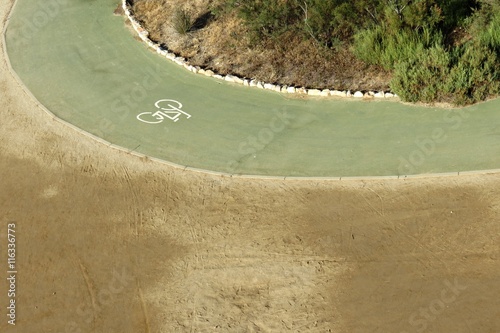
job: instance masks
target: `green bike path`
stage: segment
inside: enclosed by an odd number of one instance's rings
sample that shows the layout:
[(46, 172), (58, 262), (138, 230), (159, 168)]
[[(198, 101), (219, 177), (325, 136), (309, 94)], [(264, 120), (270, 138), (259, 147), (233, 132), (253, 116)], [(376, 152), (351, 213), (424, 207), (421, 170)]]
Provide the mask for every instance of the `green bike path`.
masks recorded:
[[(112, 15), (118, 0), (85, 1), (81, 0), (18, 0), (6, 32), (7, 50), (13, 67), (24, 83), (42, 104), (58, 117), (86, 131), (124, 148), (185, 166), (235, 174), (330, 177), (399, 175), (493, 169), (500, 168), (500, 99), (458, 110), (448, 110), (410, 106), (388, 101), (344, 101), (294, 97), (257, 89), (244, 87), (194, 74), (152, 52), (131, 33), (124, 23), (124, 18)], [(154, 103), (164, 99), (182, 102), (182, 113), (176, 121), (166, 118), (159, 125), (138, 121), (137, 114), (159, 111)], [(164, 107), (175, 102), (161, 102), (159, 107)]]

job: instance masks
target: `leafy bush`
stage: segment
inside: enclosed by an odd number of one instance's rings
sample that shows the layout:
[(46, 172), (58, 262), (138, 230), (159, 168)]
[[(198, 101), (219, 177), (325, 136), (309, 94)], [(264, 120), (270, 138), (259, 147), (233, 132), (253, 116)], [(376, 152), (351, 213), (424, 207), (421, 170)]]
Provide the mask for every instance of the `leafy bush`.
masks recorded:
[(480, 46), (474, 43), (469, 43), (454, 52), (448, 52), (441, 46), (437, 45), (431, 48), (421, 50), (406, 61), (396, 64), (393, 78), (391, 82), (391, 88), (404, 100), (412, 102), (423, 101), (423, 102), (450, 101), (457, 105), (465, 105), (480, 101), (496, 94), (500, 91), (500, 71), (498, 59), (495, 53), (485, 47)]
[(500, 3), (495, 1), (483, 0), (480, 7), (469, 17), (465, 20), (465, 24), (470, 35), (477, 37), (475, 38), (481, 42), (481, 44), (493, 49), (498, 53), (500, 52)]
[(244, 19), (252, 34), (254, 39), (261, 39), (265, 37), (277, 37), (290, 29), (300, 20), (301, 15), (300, 8), (296, 3), (291, 1), (271, 0), (249, 0), (238, 4), (237, 8), (240, 16)]
[(447, 79), (447, 90), (454, 95), (453, 103), (460, 105), (469, 104), (483, 100), (500, 92), (500, 63), (496, 54), (491, 50), (484, 46), (477, 45), (477, 43), (468, 43), (461, 48), (457, 63), (453, 66)]
[(327, 47), (331, 47), (339, 41), (350, 39), (358, 21), (358, 16), (352, 4), (352, 1), (342, 0), (332, 0), (328, 1), (322, 0), (309, 0), (304, 2), (301, 6), (304, 12), (304, 30), (319, 42)]
[(442, 20), (440, 23), (440, 27), (443, 32), (446, 33), (450, 32), (458, 26), (462, 26), (464, 22), (479, 6), (478, 1), (474, 0), (439, 0), (437, 2), (442, 12)]
[(280, 37), (283, 33), (292, 31), (301, 33), (307, 38), (312, 38), (322, 45), (331, 47), (341, 41), (351, 39), (356, 28), (366, 23), (368, 14), (364, 8), (357, 7), (355, 2), (347, 0), (247, 0), (243, 2), (235, 0), (230, 0), (231, 6), (236, 9), (241, 17), (249, 28), (254, 38), (258, 40), (270, 37)]
[[(378, 64), (381, 60), (382, 54), (385, 50), (386, 44), (386, 32), (383, 26), (377, 26), (374, 28), (361, 31), (355, 35), (354, 40), (353, 50), (355, 55), (360, 59), (369, 64)], [(386, 68), (389, 67), (379, 64)]]
[(367, 63), (380, 65), (388, 70), (392, 70), (397, 63), (410, 59), (416, 55), (422, 55), (422, 50), (437, 44), (441, 44), (442, 38), (441, 33), (432, 33), (429, 29), (425, 28), (421, 32), (405, 29), (396, 34), (390, 34), (387, 28), (383, 25), (370, 29), (361, 31), (355, 37), (353, 50), (356, 56)]
[(445, 80), (449, 73), (450, 56), (439, 44), (433, 47), (429, 48), (420, 48), (407, 59), (396, 64), (393, 78), (391, 82), (391, 89), (399, 95), (404, 100), (412, 102), (422, 101), (425, 102), (432, 102), (443, 98), (447, 91), (445, 88), (446, 84)]
[(491, 49), (495, 50), (500, 56), (500, 12), (497, 12), (495, 16), (493, 16), (489, 24), (482, 31), (479, 37), (481, 43)]
[[(481, 1), (482, 7), (474, 1), (463, 0), (443, 1), (424, 0), (415, 2), (404, 11), (390, 6), (386, 7), (382, 22), (369, 29), (359, 31), (354, 37), (353, 50), (356, 56), (367, 63), (379, 65), (388, 70), (393, 70), (393, 78), (390, 86), (403, 100), (414, 102), (421, 101), (425, 102), (450, 101), (456, 104), (468, 104), (482, 100), (499, 93), (500, 35), (500, 11), (495, 9), (495, 2)], [(469, 27), (469, 34), (458, 41), (458, 45), (446, 45), (443, 33), (455, 33), (465, 26)], [(459, 8), (454, 8), (451, 4), (460, 4)], [(474, 12), (470, 19), (465, 18)]]

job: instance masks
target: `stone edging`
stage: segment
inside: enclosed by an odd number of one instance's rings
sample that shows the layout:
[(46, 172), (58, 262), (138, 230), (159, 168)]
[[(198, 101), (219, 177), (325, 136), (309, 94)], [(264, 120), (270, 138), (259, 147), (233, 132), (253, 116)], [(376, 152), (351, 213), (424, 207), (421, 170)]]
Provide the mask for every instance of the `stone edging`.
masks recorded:
[(127, 0), (122, 0), (122, 7), (125, 14), (132, 26), (139, 36), (146, 44), (160, 55), (168, 59), (194, 73), (216, 78), (217, 79), (238, 84), (249, 87), (254, 87), (262, 89), (269, 90), (286, 94), (298, 94), (303, 95), (327, 97), (331, 96), (345, 98), (354, 98), (359, 99), (363, 98), (370, 99), (374, 98), (381, 99), (393, 99), (399, 96), (390, 92), (381, 92), (367, 91), (369, 92), (356, 91), (352, 93), (350, 90), (346, 91), (342, 91), (331, 89), (308, 89), (304, 87), (297, 87), (267, 83), (260, 81), (243, 78), (233, 75), (220, 75), (211, 70), (207, 70), (196, 66), (192, 66), (185, 58), (177, 56), (172, 52), (149, 39), (149, 32), (141, 26), (139, 22), (133, 16), (127, 5)]

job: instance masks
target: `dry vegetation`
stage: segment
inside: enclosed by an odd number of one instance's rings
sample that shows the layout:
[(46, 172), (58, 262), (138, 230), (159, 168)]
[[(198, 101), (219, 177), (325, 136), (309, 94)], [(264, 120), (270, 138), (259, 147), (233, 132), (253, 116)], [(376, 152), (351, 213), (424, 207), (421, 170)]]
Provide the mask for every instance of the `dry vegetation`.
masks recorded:
[(212, 69), (223, 74), (234, 74), (267, 82), (287, 85), (348, 90), (392, 90), (405, 102), (448, 103), (455, 105), (468, 105), (498, 96), (500, 89), (500, 6), (497, 0), (422, 0), (416, 1), (368, 0), (297, 0), (293, 1), (271, 0), (201, 0), (187, 2), (180, 0), (135, 0), (133, 6), (135, 15), (151, 33), (151, 38), (201, 67)]
[(215, 20), (213, 17), (202, 27), (195, 28), (186, 35), (179, 34), (172, 25), (176, 9), (181, 8), (191, 14), (193, 21), (208, 16), (209, 10), (216, 7), (216, 0), (201, 0), (186, 2), (182, 0), (160, 0), (156, 1), (136, 0), (133, 7), (135, 16), (149, 30), (151, 39), (164, 44), (171, 50), (181, 56), (189, 59), (192, 64), (211, 69), (222, 74), (231, 74), (276, 83), (298, 86), (341, 89), (388, 90), (390, 75), (378, 67), (366, 65), (355, 57), (349, 49), (340, 49), (336, 52), (326, 51), (301, 35), (290, 32), (283, 38), (262, 44), (252, 43), (246, 27), (235, 13), (224, 15)]

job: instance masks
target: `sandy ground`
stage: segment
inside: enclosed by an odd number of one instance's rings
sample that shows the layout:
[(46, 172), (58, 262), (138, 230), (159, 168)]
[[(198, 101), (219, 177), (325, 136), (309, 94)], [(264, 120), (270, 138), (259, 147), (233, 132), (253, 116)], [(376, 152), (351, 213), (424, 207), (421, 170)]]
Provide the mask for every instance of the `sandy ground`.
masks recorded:
[[(137, 158), (104, 146), (50, 119), (22, 90), (8, 71), (2, 54), (0, 69), (0, 331), (29, 333), (110, 332), (500, 332), (500, 174), (388, 181), (283, 181), (231, 179), (183, 171)], [(16, 326), (7, 325), (7, 223), (15, 223), (17, 241)], [(0, 0), (0, 17), (4, 19), (11, 2)]]

